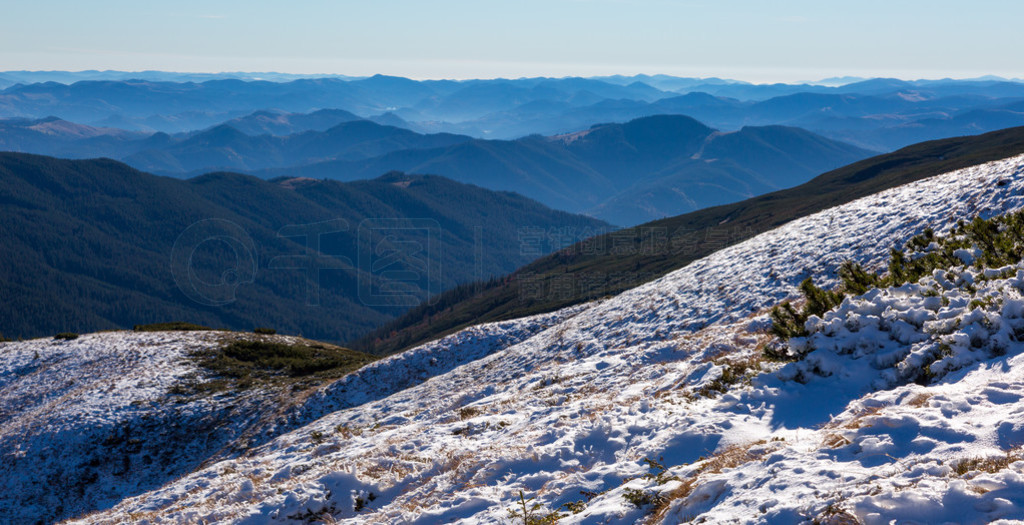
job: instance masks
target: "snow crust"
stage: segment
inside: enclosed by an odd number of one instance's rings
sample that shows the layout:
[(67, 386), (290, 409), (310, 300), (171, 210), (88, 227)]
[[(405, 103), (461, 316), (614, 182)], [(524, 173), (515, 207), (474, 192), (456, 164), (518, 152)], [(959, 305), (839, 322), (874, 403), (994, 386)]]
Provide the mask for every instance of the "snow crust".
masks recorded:
[[(85, 523), (273, 523), (298, 522), (385, 523), (507, 523), (520, 490), (546, 512), (562, 508), (562, 523), (710, 522), (780, 523), (849, 518), (865, 523), (975, 523), (1024, 518), (1024, 461), (1015, 460), (1024, 441), (1024, 348), (1015, 334), (1024, 322), (1023, 274), (1013, 267), (982, 275), (961, 267), (959, 276), (974, 279), (974, 291), (943, 274), (897, 289), (872, 291), (807, 324), (813, 335), (793, 345), (807, 357), (789, 365), (760, 361), (761, 347), (769, 341), (767, 308), (796, 293), (796, 285), (808, 275), (828, 286), (839, 263), (851, 259), (876, 269), (894, 248), (929, 226), (942, 234), (958, 219), (1001, 214), (1024, 206), (1024, 155), (970, 168), (903, 186), (801, 219), (695, 262), (660, 279), (606, 300), (549, 316), (474, 328), (374, 365), (297, 404), (292, 413), (301, 426), (239, 455), (201, 468), (79, 520)], [(9, 354), (24, 366), (31, 344), (1, 347), (7, 377)], [(570, 514), (562, 505), (584, 501), (582, 512)], [(927, 365), (930, 384), (915, 384)], [(651, 469), (645, 458), (662, 463), (668, 470)], [(111, 354), (133, 353), (134, 349), (110, 347)], [(645, 494), (652, 503), (633, 505)]]
[[(172, 385), (194, 371), (183, 362), (187, 352), (215, 345), (212, 334), (182, 336), (172, 333), (126, 334), (122, 332), (87, 334), (71, 341), (45, 340), (0, 343), (0, 469), (5, 489), (0, 492), (0, 508), (6, 518), (16, 522), (48, 521), (74, 511), (112, 505), (123, 497), (127, 469), (143, 470), (142, 463), (162, 466), (134, 478), (135, 490), (155, 487), (200, 465), (180, 449), (173, 454), (160, 455), (149, 445), (165, 441), (153, 435), (180, 436), (182, 430), (218, 411), (217, 403), (194, 403), (168, 409), (160, 402)], [(222, 444), (228, 432), (221, 432), (210, 445)]]

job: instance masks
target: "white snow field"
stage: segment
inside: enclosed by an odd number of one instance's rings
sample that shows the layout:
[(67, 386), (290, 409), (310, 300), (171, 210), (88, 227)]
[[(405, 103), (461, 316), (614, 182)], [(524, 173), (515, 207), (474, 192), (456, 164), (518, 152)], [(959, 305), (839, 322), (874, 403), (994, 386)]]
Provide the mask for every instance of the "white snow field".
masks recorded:
[(207, 374), (188, 359), (189, 354), (244, 337), (294, 343), (298, 338), (211, 331), (189, 332), (111, 332), (88, 334), (67, 342), (53, 339), (0, 343), (0, 476), (6, 490), (0, 491), (0, 523), (34, 523), (82, 513), (83, 509), (108, 508), (126, 497), (156, 488), (213, 460), (232, 457), (283, 432), (302, 426), (330, 411), (381, 398), (524, 339), (581, 310), (582, 306), (518, 321), (477, 326), (422, 347), (418, 353), (398, 355), (371, 364), (319, 391), (305, 392), (254, 389), (208, 396), (174, 395), (174, 387)]
[(5, 483), (0, 495), (3, 520), (32, 523), (87, 509), (108, 507), (129, 494), (157, 487), (200, 466), (208, 458), (229, 454), (246, 439), (245, 432), (274, 424), (275, 415), (290, 404), (279, 392), (253, 390), (236, 396), (216, 396), (191, 399), (171, 394), (172, 388), (201, 373), (186, 357), (189, 353), (223, 344), (224, 340), (247, 336), (220, 332), (107, 332), (83, 335), (73, 341), (41, 340), (0, 344), (0, 477)]
[[(796, 285), (808, 275), (829, 286), (839, 263), (851, 259), (878, 270), (890, 251), (929, 226), (943, 234), (957, 220), (1024, 209), (1024, 155), (927, 179), (810, 216), (726, 249), (616, 297), (547, 316), (474, 328), (378, 363), (282, 410), (293, 414), (295, 429), (151, 489), (113, 488), (128, 497), (110, 508), (78, 518), (82, 523), (524, 523), (513, 515), (521, 490), (535, 519), (560, 511), (560, 523), (983, 523), (1024, 519), (1024, 346), (1017, 334), (1024, 329), (1024, 265), (981, 272), (960, 267), (899, 288), (870, 291), (807, 323), (813, 334), (791, 345), (807, 357), (788, 365), (762, 360), (762, 347), (769, 342), (767, 309), (796, 293)], [(4, 457), (57, 444), (66, 421), (100, 421), (105, 410), (129, 413), (133, 400), (148, 400), (184, 372), (172, 356), (152, 357), (139, 335), (95, 334), (78, 343), (119, 363), (117, 369), (95, 372), (115, 386), (63, 399), (72, 389), (32, 379), (26, 367), (33, 351), (73, 354), (61, 344), (39, 341), (0, 345)], [(31, 457), (39, 475), (73, 475), (77, 468), (71, 455), (47, 462), (41, 452)], [(64, 367), (77, 383), (94, 366), (89, 359), (68, 357)], [(42, 421), (31, 436), (13, 429), (13, 421)], [(0, 512), (26, 516), (9, 496)], [(931, 383), (915, 384), (927, 364)], [(217, 413), (226, 426), (237, 424), (230, 413)], [(141, 369), (163, 372), (145, 382)], [(190, 465), (189, 451), (175, 451)]]

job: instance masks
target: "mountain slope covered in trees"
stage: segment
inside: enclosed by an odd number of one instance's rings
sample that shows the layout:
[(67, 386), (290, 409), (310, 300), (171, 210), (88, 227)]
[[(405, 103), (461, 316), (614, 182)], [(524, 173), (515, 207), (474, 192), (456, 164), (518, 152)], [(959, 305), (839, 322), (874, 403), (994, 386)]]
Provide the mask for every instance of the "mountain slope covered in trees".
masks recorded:
[[(608, 227), (599, 221), (552, 210), (519, 195), (495, 192), (433, 176), (390, 174), (373, 180), (348, 183), (295, 179), (267, 181), (244, 175), (217, 172), (185, 181), (150, 175), (109, 160), (70, 161), (32, 155), (0, 153), (0, 209), (2, 242), (0, 292), (7, 313), (0, 321), (0, 332), (9, 337), (30, 337), (55, 333), (129, 327), (141, 323), (180, 321), (244, 330), (263, 325), (324, 340), (339, 341), (357, 337), (433, 294), (462, 283), (506, 272), (554, 248), (545, 234), (550, 228), (593, 232)], [(519, 234), (524, 228), (542, 232), (540, 242), (523, 249)]]

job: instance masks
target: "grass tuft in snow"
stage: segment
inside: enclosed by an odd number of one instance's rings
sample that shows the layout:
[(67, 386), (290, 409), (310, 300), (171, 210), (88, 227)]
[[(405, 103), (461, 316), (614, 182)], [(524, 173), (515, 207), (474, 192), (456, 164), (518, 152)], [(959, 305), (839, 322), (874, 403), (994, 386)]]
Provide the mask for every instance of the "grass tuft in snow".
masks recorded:
[(861, 521), (855, 516), (843, 508), (837, 503), (831, 503), (824, 508), (822, 512), (811, 521), (812, 525), (860, 525)]
[(458, 413), (459, 419), (464, 421), (475, 417), (481, 413), (480, 407), (471, 406), (467, 406), (459, 409)]
[(716, 378), (703, 385), (695, 391), (696, 395), (709, 398), (714, 398), (729, 391), (734, 385), (750, 383), (753, 377), (763, 372), (762, 363), (766, 359), (764, 355), (755, 353), (742, 358), (722, 358), (715, 360), (714, 364), (721, 367), (721, 374)]
[(700, 458), (688, 477), (682, 478), (673, 478), (680, 482), (678, 486), (666, 494), (660, 495), (657, 504), (652, 510), (654, 523), (662, 522), (675, 504), (683, 503), (699, 487), (702, 476), (721, 473), (725, 470), (734, 468), (747, 463), (760, 460), (770, 451), (772, 447), (765, 447), (766, 441), (762, 440), (744, 445), (733, 445), (725, 448), (707, 458)]
[(288, 520), (304, 523), (328, 523), (333, 522), (333, 515), (339, 513), (333, 502), (330, 506), (326, 506), (316, 511), (308, 508), (303, 511), (287, 516)]
[(952, 474), (962, 477), (972, 473), (983, 472), (993, 474), (1006, 469), (1014, 463), (1024, 460), (1020, 448), (1016, 452), (1013, 450), (1007, 450), (1004, 456), (990, 457), (973, 457), (962, 459), (953, 466)]

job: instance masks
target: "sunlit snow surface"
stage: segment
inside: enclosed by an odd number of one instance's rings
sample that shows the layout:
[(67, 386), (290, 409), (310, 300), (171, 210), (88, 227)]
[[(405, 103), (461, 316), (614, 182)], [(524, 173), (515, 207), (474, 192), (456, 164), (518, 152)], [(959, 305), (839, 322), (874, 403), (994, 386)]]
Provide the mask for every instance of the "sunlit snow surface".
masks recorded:
[[(766, 336), (766, 309), (794, 293), (797, 283), (810, 274), (827, 285), (838, 263), (849, 258), (877, 268), (893, 249), (929, 225), (941, 233), (957, 219), (995, 215), (1024, 206), (1024, 157), (1015, 157), (914, 183), (802, 219), (715, 254), (615, 298), (556, 315), (550, 328), (534, 319), (472, 329), (447, 340), (474, 349), (474, 338), (494, 342), (503, 330), (520, 334), (473, 354), (480, 358), (446, 372), (437, 357), (457, 355), (436, 342), (374, 366), (381, 380), (348, 380), (304, 401), (294, 412), (316, 420), (233, 459), (214, 464), (84, 519), (89, 522), (219, 522), (272, 523), (318, 519), (357, 523), (506, 523), (520, 489), (548, 512), (570, 502), (592, 498), (581, 513), (566, 515), (559, 523), (632, 523), (644, 520), (789, 523), (848, 514), (864, 522), (979, 522), (1024, 518), (1024, 462), (1013, 462), (993, 473), (956, 474), (952, 467), (965, 458), (1005, 456), (1005, 451), (1024, 443), (1024, 346), (1007, 339), (1002, 358), (964, 359), (936, 384), (928, 387), (901, 382), (891, 367), (906, 355), (882, 358), (865, 343), (859, 354), (838, 353), (853, 340), (874, 340), (882, 350), (923, 343), (925, 328), (847, 333), (832, 328), (811, 338), (813, 360), (828, 377), (811, 374), (804, 383), (793, 380), (802, 364), (781, 365), (710, 398), (699, 393), (721, 376), (726, 359), (759, 354)], [(872, 305), (925, 300), (913, 291), (883, 291), (850, 307), (841, 315), (887, 316)], [(1015, 272), (977, 289), (1012, 304), (1021, 299)], [(679, 496), (660, 507), (631, 505), (624, 496), (631, 490)], [(660, 460), (678, 480), (649, 480), (643, 458)], [(6, 362), (2, 373), (4, 414), (11, 409), (11, 369)], [(951, 302), (949, 314), (976, 323), (967, 305)], [(160, 385), (115, 386), (123, 399), (146, 397), (132, 391)], [(1012, 309), (992, 314), (1011, 327), (1022, 313)], [(701, 458), (740, 457), (719, 471)], [(381, 399), (377, 388), (413, 385)], [(14, 345), (19, 356), (45, 341)], [(439, 374), (419, 384), (422, 375)], [(85, 409), (71, 408), (67, 418)]]

